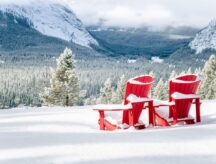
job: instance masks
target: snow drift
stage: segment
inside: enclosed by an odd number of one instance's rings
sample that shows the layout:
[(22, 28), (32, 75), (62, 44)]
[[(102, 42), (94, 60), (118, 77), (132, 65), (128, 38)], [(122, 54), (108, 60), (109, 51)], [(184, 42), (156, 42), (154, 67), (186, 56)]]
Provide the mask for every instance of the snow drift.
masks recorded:
[[(201, 108), (202, 118), (202, 123), (193, 125), (179, 125), (166, 128), (159, 127), (153, 128), (148, 128), (140, 131), (131, 129), (110, 132), (106, 131), (99, 131), (97, 122), (98, 116), (98, 112), (92, 111), (91, 106), (66, 108), (60, 107), (56, 107), (50, 108), (46, 107), (38, 108), (22, 108), (0, 111), (0, 163), (83, 163), (112, 163), (123, 164), (132, 163), (169, 164), (192, 163), (201, 164), (205, 163), (212, 164), (216, 162), (216, 109), (215, 111), (216, 101), (204, 101)], [(147, 123), (146, 117), (147, 111), (143, 111), (142, 119)], [(190, 114), (193, 116), (196, 110), (192, 109)]]

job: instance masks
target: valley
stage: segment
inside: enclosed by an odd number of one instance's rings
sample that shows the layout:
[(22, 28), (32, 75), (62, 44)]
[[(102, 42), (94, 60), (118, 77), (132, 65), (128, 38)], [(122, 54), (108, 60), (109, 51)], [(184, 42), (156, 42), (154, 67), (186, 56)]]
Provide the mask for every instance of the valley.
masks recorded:
[[(126, 28), (95, 26), (85, 26), (68, 6), (53, 4), (48, 2), (44, 4), (26, 5), (6, 5), (0, 6), (0, 77), (1, 81), (0, 100), (0, 108), (7, 108), (19, 106), (19, 104), (37, 106), (41, 106), (40, 94), (44, 87), (48, 86), (51, 75), (51, 69), (56, 68), (56, 60), (66, 47), (71, 48), (75, 56), (77, 73), (80, 80), (80, 85), (81, 89), (86, 91), (86, 97), (81, 101), (79, 105), (85, 104), (85, 99), (98, 97), (101, 87), (107, 78), (111, 78), (114, 87), (123, 73), (128, 79), (136, 75), (154, 73), (156, 84), (160, 78), (167, 80), (170, 74), (173, 70), (179, 74), (183, 71), (191, 70), (193, 72), (202, 68), (204, 64), (211, 54), (215, 52), (214, 48), (210, 47), (212, 37), (208, 38), (206, 37), (215, 30), (213, 22), (202, 32), (197, 28), (184, 26), (180, 27), (168, 27), (162, 30), (154, 30), (147, 26), (140, 28)], [(198, 54), (196, 49), (189, 47), (193, 44), (199, 47), (198, 43), (204, 37), (205, 40), (210, 40), (202, 48), (202, 52)], [(48, 15), (49, 19), (47, 21), (44, 15)]]

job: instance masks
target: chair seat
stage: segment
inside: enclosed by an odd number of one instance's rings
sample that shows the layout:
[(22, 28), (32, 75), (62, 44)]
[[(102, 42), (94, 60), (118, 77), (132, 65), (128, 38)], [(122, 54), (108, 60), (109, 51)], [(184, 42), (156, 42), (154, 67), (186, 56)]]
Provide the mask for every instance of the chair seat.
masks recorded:
[(111, 124), (116, 125), (122, 124), (122, 118), (123, 112), (121, 111), (117, 111), (113, 112), (105, 112), (105, 120), (109, 121)]
[[(111, 123), (112, 125), (116, 125), (122, 129), (130, 128), (129, 127), (129, 125), (125, 123), (123, 125), (122, 122), (123, 111), (116, 111), (114, 112), (110, 111), (110, 112), (108, 111), (106, 112), (105, 113), (105, 120)], [(140, 119), (139, 121), (135, 126), (143, 125), (143, 123)]]
[(169, 120), (169, 107), (167, 106), (162, 106), (160, 107), (155, 109), (156, 113), (163, 118), (167, 120), (168, 118)]
[[(170, 118), (169, 115), (169, 107), (167, 106), (162, 106), (160, 107), (155, 109), (156, 113), (161, 117), (165, 119), (169, 122), (173, 121), (173, 118)], [(180, 122), (180, 120), (193, 119), (193, 117), (189, 115), (188, 116), (188, 117), (178, 119)]]
[(171, 106), (175, 105), (175, 102), (174, 101), (168, 102), (170, 101), (166, 101), (155, 99), (153, 99), (153, 103), (154, 107), (163, 106)]

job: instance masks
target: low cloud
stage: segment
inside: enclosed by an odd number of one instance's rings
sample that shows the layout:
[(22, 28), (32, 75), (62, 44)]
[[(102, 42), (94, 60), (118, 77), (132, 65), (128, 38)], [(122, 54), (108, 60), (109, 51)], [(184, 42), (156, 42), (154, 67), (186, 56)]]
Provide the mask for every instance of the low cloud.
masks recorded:
[(72, 8), (81, 20), (87, 25), (95, 25), (99, 23), (105, 26), (135, 27), (146, 25), (150, 26), (159, 27), (170, 25), (177, 26), (189, 26), (202, 27), (208, 24), (208, 22), (216, 16), (216, 12), (215, 8), (216, 4), (216, 1), (212, 0), (180, 0), (182, 1), (176, 0), (68, 0)]
[(33, 2), (38, 3), (42, 3), (57, 2), (63, 4), (64, 2), (68, 6), (70, 6), (75, 13), (82, 21), (86, 25), (97, 25), (99, 24), (105, 26), (132, 27), (151, 26), (155, 28), (159, 28), (164, 27), (169, 25), (176, 26), (184, 26), (203, 27), (207, 25), (210, 20), (216, 17), (216, 12), (215, 8), (216, 4), (216, 1), (212, 0), (147, 0), (0, 0), (0, 5), (9, 4), (30, 4)]

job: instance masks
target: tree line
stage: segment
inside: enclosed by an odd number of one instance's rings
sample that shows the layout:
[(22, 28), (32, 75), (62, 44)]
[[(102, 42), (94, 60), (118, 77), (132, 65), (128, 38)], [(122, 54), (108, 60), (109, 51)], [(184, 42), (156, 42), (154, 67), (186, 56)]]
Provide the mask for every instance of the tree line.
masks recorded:
[[(65, 106), (80, 105), (92, 105), (98, 103), (121, 103), (124, 97), (125, 85), (128, 79), (139, 74), (149, 74), (155, 77), (155, 81), (150, 96), (158, 99), (167, 100), (168, 96), (168, 80), (185, 73), (189, 74), (192, 73), (200, 74), (202, 78), (202, 82), (199, 89), (199, 93), (203, 99), (216, 99), (216, 59), (215, 55), (211, 55), (211, 56), (202, 69), (193, 69), (189, 68), (184, 72), (179, 71), (176, 67), (171, 68), (167, 67), (164, 63), (151, 65), (151, 63), (147, 61), (141, 60), (133, 64), (128, 64), (127, 62), (115, 60), (114, 62), (110, 59), (105, 60), (99, 58), (90, 62), (83, 60), (75, 61), (73, 52), (69, 49), (66, 49), (57, 60), (57, 65), (51, 64), (55, 62), (54, 57), (52, 60), (47, 66), (41, 62), (37, 64), (22, 64), (22, 62), (18, 62), (15, 64), (6, 65), (8, 64), (1, 61), (0, 66), (0, 108), (7, 108), (16, 107), (22, 105), (30, 106), (53, 105), (61, 105)], [(160, 72), (160, 67), (163, 67), (164, 71)], [(156, 69), (150, 69), (154, 67)]]

